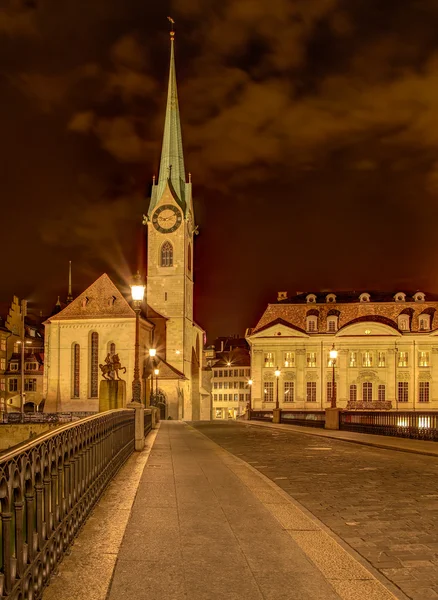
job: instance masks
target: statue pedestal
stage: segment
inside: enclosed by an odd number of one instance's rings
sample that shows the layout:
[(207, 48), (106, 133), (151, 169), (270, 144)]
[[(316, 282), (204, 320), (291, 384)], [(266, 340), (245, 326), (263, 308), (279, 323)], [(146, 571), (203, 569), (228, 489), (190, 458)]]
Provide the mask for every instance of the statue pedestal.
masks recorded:
[(123, 380), (104, 380), (100, 382), (99, 393), (99, 412), (126, 407), (126, 382)]

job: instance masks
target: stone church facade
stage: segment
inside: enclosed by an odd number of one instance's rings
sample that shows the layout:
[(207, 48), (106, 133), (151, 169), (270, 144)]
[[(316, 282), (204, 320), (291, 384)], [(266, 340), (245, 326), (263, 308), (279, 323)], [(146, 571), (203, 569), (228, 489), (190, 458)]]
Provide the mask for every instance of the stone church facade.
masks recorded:
[[(341, 408), (369, 410), (438, 410), (438, 296), (419, 292), (383, 293), (379, 292), (302, 293), (289, 297), (286, 292), (279, 292), (276, 304), (269, 304), (255, 328), (247, 330), (246, 338), (251, 348), (252, 406), (255, 410), (272, 409), (278, 396), (280, 409), (323, 410), (330, 406), (334, 368), (337, 405)], [(329, 353), (332, 347), (339, 353), (333, 366)], [(280, 372), (278, 383), (275, 374), (277, 367)]]
[[(203, 386), (203, 351), (205, 331), (193, 320), (193, 290), (194, 236), (197, 231), (193, 209), (191, 176), (186, 180), (174, 56), (174, 35), (172, 31), (168, 93), (159, 176), (153, 183), (150, 202), (142, 223), (147, 227), (147, 269), (145, 303), (140, 318), (140, 369), (142, 381), (142, 397), (147, 405), (151, 396), (166, 405), (166, 416), (176, 419), (198, 420), (210, 418), (210, 394)], [(46, 322), (46, 366), (45, 379), (46, 411), (68, 411), (97, 410), (99, 402), (96, 390), (102, 377), (98, 370), (108, 354), (117, 352), (127, 373), (122, 375), (127, 384), (127, 402), (130, 398), (134, 364), (135, 311), (107, 275), (102, 275), (92, 286)], [(149, 355), (149, 348), (157, 349), (153, 359)], [(154, 376), (154, 368), (159, 370), (158, 376)]]

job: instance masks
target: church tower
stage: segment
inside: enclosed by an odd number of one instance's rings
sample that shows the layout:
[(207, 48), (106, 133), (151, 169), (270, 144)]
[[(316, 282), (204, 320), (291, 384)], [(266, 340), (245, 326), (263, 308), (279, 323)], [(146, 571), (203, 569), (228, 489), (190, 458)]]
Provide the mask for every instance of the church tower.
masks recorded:
[(193, 333), (193, 237), (195, 230), (192, 194), (191, 176), (186, 182), (174, 55), (174, 33), (173, 28), (170, 34), (170, 65), (167, 101), (159, 176), (157, 182), (154, 176), (150, 204), (145, 220), (148, 230), (147, 287), (147, 302), (150, 307), (168, 319), (166, 326), (166, 361), (185, 375), (191, 382)]

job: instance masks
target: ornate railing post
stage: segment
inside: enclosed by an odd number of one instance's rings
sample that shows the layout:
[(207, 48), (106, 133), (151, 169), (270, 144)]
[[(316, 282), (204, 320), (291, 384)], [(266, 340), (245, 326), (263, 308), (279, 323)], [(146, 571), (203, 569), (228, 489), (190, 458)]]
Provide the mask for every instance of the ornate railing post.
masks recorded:
[(27, 561), (31, 563), (34, 557), (36, 548), (35, 549), (34, 536), (34, 494), (28, 493), (25, 494), (26, 526), (27, 552)]
[(24, 555), (23, 548), (23, 511), (24, 503), (21, 501), (14, 501), (15, 523), (15, 554), (17, 562), (17, 573), (21, 579), (23, 575), (23, 559)]
[(10, 533), (12, 517), (12, 513), (1, 511), (2, 531), (2, 551), (3, 557), (4, 579), (4, 587), (7, 594), (11, 593), (12, 579), (11, 548), (11, 538)]

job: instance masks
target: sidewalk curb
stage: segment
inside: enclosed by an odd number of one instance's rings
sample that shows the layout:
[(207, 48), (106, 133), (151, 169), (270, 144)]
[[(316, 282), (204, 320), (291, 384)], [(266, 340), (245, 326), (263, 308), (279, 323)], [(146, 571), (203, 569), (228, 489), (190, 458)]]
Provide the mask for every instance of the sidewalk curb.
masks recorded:
[[(240, 424), (247, 425), (252, 425), (280, 431), (294, 433), (338, 440), (341, 441), (383, 449), (415, 454), (426, 455), (438, 458), (438, 443), (436, 442), (429, 442), (437, 445), (437, 450), (434, 452), (415, 448), (401, 447), (380, 441), (382, 436), (376, 436), (380, 440), (375, 442), (369, 440), (357, 439), (353, 439), (339, 435), (335, 435), (324, 429), (324, 433), (320, 432), (316, 429), (283, 424), (278, 425), (270, 423), (256, 422), (252, 421), (239, 421)], [(421, 440), (412, 440), (409, 438), (393, 438), (397, 439), (415, 442)], [(362, 434), (358, 433), (357, 435), (374, 435), (372, 434)]]

